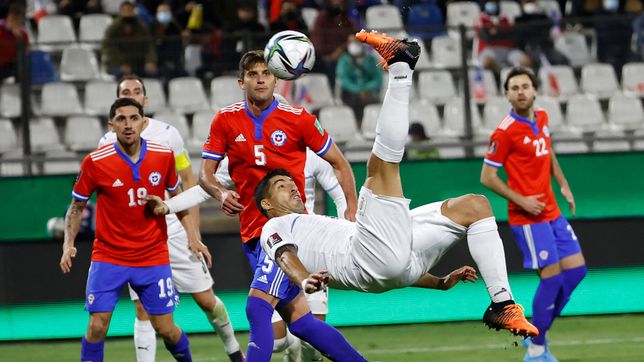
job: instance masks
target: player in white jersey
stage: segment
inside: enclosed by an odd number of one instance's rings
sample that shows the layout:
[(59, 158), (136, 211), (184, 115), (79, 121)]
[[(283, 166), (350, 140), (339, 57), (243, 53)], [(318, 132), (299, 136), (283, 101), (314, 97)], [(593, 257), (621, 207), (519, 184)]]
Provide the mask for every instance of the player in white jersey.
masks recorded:
[[(199, 241), (199, 245), (190, 245), (184, 228), (174, 214), (168, 214), (166, 218), (170, 259), (175, 288), (180, 292), (191, 294), (204, 313), (224, 344), (224, 348), (231, 361), (243, 361), (244, 357), (229, 319), (225, 305), (214, 293), (212, 288), (213, 280), (210, 274), (211, 257), (206, 246)], [(148, 117), (148, 124), (142, 132), (141, 137), (161, 144), (172, 149), (175, 156), (176, 166), (184, 187), (188, 188), (196, 184), (196, 179), (193, 173), (187, 152), (184, 147), (184, 143), (177, 129), (169, 124)], [(156, 336), (147, 314), (140, 303), (135, 292), (130, 287), (130, 297), (136, 304), (136, 316), (134, 334), (137, 361), (141, 362), (154, 361), (156, 350)], [(144, 83), (140, 78), (133, 76), (122, 78), (117, 87), (117, 96), (133, 98), (145, 106), (147, 102)], [(113, 132), (109, 132), (100, 139), (99, 146), (115, 142), (117, 138)], [(193, 219), (198, 223), (198, 206), (189, 211), (197, 216)]]

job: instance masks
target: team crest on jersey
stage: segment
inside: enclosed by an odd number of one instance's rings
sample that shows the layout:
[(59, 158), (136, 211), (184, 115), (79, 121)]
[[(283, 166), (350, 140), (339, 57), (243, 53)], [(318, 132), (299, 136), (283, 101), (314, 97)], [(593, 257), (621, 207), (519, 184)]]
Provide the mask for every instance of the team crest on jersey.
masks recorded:
[(548, 126), (544, 125), (542, 131), (546, 137), (550, 137), (550, 132)]
[(488, 152), (489, 154), (494, 155), (497, 149), (497, 141), (491, 141), (488, 148)]
[(150, 174), (148, 178), (149, 181), (152, 186), (158, 186), (161, 182), (161, 180), (162, 178), (160, 173), (156, 171), (155, 171), (151, 173)]
[(280, 146), (284, 145), (287, 139), (286, 133), (284, 131), (280, 130), (275, 130), (271, 135), (271, 142), (276, 146)]
[(278, 233), (274, 233), (268, 237), (267, 243), (270, 248), (271, 248), (278, 244), (282, 242), (283, 240), (279, 234)]

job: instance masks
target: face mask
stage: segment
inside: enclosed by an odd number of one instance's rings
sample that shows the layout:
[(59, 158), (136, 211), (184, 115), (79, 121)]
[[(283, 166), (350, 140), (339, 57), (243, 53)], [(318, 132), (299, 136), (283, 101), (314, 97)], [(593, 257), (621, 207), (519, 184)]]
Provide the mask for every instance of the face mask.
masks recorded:
[(619, 0), (604, 0), (603, 2), (603, 6), (606, 11), (613, 12), (618, 10), (619, 6)]
[(350, 55), (357, 57), (362, 55), (364, 51), (364, 50), (363, 46), (359, 43), (355, 42), (352, 42), (348, 44), (347, 50)]
[(487, 14), (492, 15), (496, 15), (498, 12), (498, 7), (497, 3), (493, 2), (486, 2), (484, 6), (484, 9)]
[(167, 24), (171, 22), (172, 16), (170, 12), (158, 12), (156, 16), (158, 22), (162, 24)]
[(526, 14), (534, 14), (538, 12), (538, 8), (536, 4), (531, 2), (523, 5), (523, 12)]

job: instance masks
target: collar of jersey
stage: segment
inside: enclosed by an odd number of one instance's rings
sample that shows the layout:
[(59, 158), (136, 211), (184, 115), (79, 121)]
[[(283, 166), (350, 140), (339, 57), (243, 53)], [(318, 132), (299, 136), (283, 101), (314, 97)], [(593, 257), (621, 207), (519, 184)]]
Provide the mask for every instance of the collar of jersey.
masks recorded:
[(254, 123), (254, 136), (256, 140), (262, 140), (262, 127), (265, 120), (272, 112), (272, 111), (276, 109), (279, 103), (275, 98), (270, 106), (263, 111), (260, 116), (256, 118), (253, 113), (248, 107), (246, 101), (244, 101), (244, 106), (246, 113)]
[(138, 161), (135, 163), (133, 163), (129, 156), (124, 153), (116, 143), (114, 143), (114, 147), (118, 155), (130, 166), (134, 180), (135, 181), (140, 181), (140, 166), (146, 154), (147, 148), (147, 144), (146, 140), (142, 138), (141, 140), (142, 146)]
[(534, 116), (535, 121), (533, 122), (529, 120), (526, 118), (519, 116), (515, 113), (512, 111), (510, 111), (510, 116), (514, 118), (516, 120), (525, 123), (530, 126), (534, 134), (537, 135), (539, 134), (539, 129), (537, 123), (537, 115), (535, 111)]

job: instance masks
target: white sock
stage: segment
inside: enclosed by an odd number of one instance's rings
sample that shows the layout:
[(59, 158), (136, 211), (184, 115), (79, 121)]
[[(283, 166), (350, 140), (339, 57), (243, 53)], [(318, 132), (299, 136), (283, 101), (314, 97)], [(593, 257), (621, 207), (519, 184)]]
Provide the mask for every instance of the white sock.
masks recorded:
[(535, 357), (540, 355), (544, 353), (545, 351), (545, 345), (539, 345), (534, 343), (530, 343), (528, 347), (528, 355), (531, 357)]
[(489, 217), (471, 224), (467, 230), (467, 239), (469, 250), (487, 287), (488, 292), (493, 302), (497, 303), (513, 299), (508, 280), (503, 244), (498, 232), (496, 223), (494, 217)]
[(216, 304), (212, 311), (206, 313), (209, 321), (224, 344), (224, 348), (227, 354), (231, 354), (240, 350), (240, 346), (237, 340), (225, 306), (223, 302), (215, 295)]
[(281, 351), (285, 352), (283, 360), (285, 362), (301, 362), (301, 343), (299, 338), (295, 336), (287, 329), (287, 335), (281, 340), (285, 340), (282, 345)]
[(319, 362), (323, 361), (323, 357), (321, 353), (316, 349), (308, 343), (304, 341), (301, 341), (301, 351), (302, 362)]
[(149, 320), (141, 320), (135, 319), (134, 328), (134, 340), (136, 356), (138, 362), (155, 362), (156, 346), (156, 334), (154, 328)]
[(411, 89), (413, 72), (407, 63), (402, 62), (398, 62), (389, 66), (389, 79), (388, 87), (377, 121), (376, 132), (376, 136), (372, 151), (373, 154), (384, 161), (394, 163), (400, 163), (402, 159), (408, 134), (409, 124), (409, 100)]

